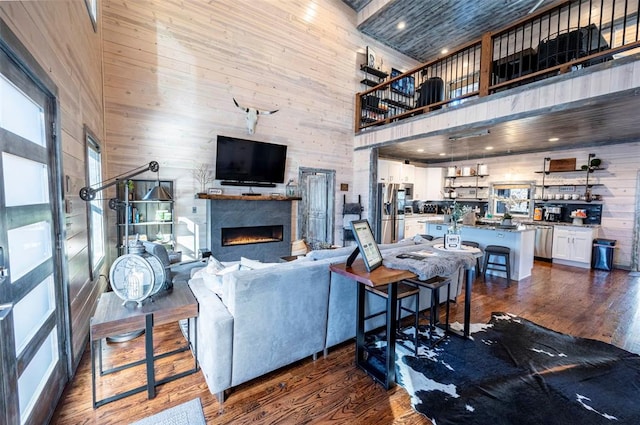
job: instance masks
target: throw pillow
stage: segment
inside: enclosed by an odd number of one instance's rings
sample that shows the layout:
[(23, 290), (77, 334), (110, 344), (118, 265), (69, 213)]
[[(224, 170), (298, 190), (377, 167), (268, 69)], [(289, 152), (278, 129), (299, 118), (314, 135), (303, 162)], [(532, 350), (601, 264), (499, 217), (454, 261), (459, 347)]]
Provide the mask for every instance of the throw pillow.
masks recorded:
[(225, 267), (221, 262), (214, 257), (210, 256), (207, 264), (207, 268), (210, 272), (215, 273), (216, 271), (224, 269)]
[(240, 269), (240, 263), (233, 263), (216, 272), (212, 274), (208, 273), (203, 273), (202, 278), (206, 288), (217, 294), (221, 299), (222, 295), (223, 276), (229, 273)]
[(227, 273), (239, 269), (239, 263), (234, 263), (224, 264), (212, 256), (211, 256), (207, 262), (207, 266), (193, 273), (192, 278), (201, 278), (208, 289), (220, 296), (222, 292), (222, 276)]

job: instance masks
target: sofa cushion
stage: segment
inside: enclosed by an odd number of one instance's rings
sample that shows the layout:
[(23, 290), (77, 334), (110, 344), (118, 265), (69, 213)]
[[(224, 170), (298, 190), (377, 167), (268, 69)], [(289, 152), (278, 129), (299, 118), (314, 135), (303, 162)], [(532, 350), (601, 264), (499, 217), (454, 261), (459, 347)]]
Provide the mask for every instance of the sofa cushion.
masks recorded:
[[(334, 249), (329, 249), (315, 250), (308, 253), (305, 258), (317, 261), (329, 258), (338, 257), (348, 256), (356, 249), (357, 245), (352, 245), (350, 246), (342, 247)], [(408, 239), (396, 243), (384, 244), (378, 244), (378, 246), (381, 251), (392, 248), (396, 248), (415, 244), (412, 239)]]
[(271, 267), (279, 263), (264, 263), (260, 261), (256, 260), (249, 259), (244, 257), (241, 257), (240, 264), (240, 268), (244, 270), (254, 270), (266, 268)]
[(355, 246), (350, 246), (346, 247), (338, 248), (334, 249), (330, 249), (314, 250), (306, 254), (306, 258), (308, 258), (315, 261), (324, 259), (329, 258), (341, 256), (348, 256), (355, 248)]

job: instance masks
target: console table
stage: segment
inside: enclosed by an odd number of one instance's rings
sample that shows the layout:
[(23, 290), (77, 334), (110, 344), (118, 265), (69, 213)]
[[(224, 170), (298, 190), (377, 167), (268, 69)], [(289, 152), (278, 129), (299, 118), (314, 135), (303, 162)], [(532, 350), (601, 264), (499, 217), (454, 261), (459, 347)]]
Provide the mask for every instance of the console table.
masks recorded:
[[(418, 273), (423, 273), (416, 270), (410, 271), (412, 259), (399, 259), (397, 255), (404, 252), (410, 252), (417, 249), (413, 246), (385, 252), (385, 261), (388, 262), (393, 256), (395, 268), (381, 266), (368, 273), (361, 258), (356, 260), (350, 268), (344, 263), (330, 265), (331, 272), (337, 273), (354, 280), (358, 283), (357, 296), (356, 362), (357, 366), (364, 370), (387, 389), (395, 384), (395, 337), (397, 302), (397, 292), (396, 283), (405, 279), (413, 279), (418, 278)], [(372, 287), (389, 285), (386, 309), (387, 315), (386, 331), (387, 339), (387, 345), (384, 362), (385, 362), (383, 373), (371, 367), (366, 363), (368, 353), (365, 349), (365, 333), (364, 329), (365, 305), (365, 285)], [(482, 255), (480, 250), (471, 254), (462, 252), (439, 253), (454, 258), (458, 257), (453, 264), (463, 268), (465, 275), (465, 287), (464, 320), (462, 332), (452, 329), (447, 330), (450, 334), (468, 338), (470, 334), (471, 299), (473, 282), (475, 278), (475, 256)], [(436, 255), (432, 257), (427, 257), (416, 262), (443, 262), (444, 257)], [(433, 246), (425, 245), (423, 249), (434, 250)], [(470, 257), (472, 261), (465, 261), (462, 257)], [(421, 276), (425, 280), (434, 276)]]
[[(133, 303), (123, 305), (123, 301), (113, 292), (104, 293), (100, 296), (95, 313), (90, 322), (90, 336), (92, 379), (93, 407), (96, 408), (110, 402), (147, 390), (149, 399), (155, 397), (156, 386), (191, 374), (199, 370), (197, 356), (197, 327), (198, 305), (197, 301), (186, 283), (174, 284), (172, 290), (160, 293), (144, 301), (143, 305), (139, 307)], [(194, 317), (195, 335), (193, 350), (195, 359), (193, 368), (156, 381), (154, 366), (155, 360), (189, 350), (192, 346), (189, 326), (187, 326), (187, 344), (169, 352), (155, 355), (153, 345), (153, 326), (177, 321)], [(146, 358), (107, 370), (102, 369), (102, 341), (107, 337), (134, 331), (145, 329), (145, 357)], [(147, 384), (100, 400), (96, 400), (96, 349), (98, 353), (100, 373), (101, 376), (111, 373), (118, 372), (137, 365), (146, 364)]]
[[(368, 273), (362, 260), (358, 258), (350, 268), (344, 263), (331, 265), (329, 270), (355, 280), (358, 284), (357, 291), (357, 318), (356, 341), (356, 364), (387, 389), (395, 385), (395, 357), (396, 327), (397, 293), (396, 283), (404, 279), (415, 278), (415, 274), (409, 271), (392, 269), (381, 266)], [(365, 348), (365, 285), (374, 288), (389, 285), (386, 309), (387, 314), (386, 327), (387, 344), (385, 352), (385, 363), (383, 373), (373, 368), (366, 362), (368, 354)]]

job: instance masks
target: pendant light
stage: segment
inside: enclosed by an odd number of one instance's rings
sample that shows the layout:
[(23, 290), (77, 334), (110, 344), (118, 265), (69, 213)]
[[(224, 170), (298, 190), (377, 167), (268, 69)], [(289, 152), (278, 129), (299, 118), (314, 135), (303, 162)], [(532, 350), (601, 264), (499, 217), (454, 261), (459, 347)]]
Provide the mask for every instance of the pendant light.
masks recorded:
[(157, 173), (157, 185), (151, 189), (144, 195), (143, 200), (148, 201), (172, 201), (171, 195), (161, 186), (159, 179), (159, 173)]

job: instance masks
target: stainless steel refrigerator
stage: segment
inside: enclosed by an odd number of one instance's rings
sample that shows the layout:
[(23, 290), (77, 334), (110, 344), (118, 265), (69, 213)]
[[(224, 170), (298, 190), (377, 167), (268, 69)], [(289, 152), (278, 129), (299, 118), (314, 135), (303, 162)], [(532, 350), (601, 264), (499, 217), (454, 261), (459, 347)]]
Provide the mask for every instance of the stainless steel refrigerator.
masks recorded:
[(400, 184), (378, 183), (378, 191), (377, 204), (379, 221), (378, 226), (380, 230), (380, 238), (379, 243), (393, 243), (404, 238), (404, 209), (406, 200), (405, 195), (405, 191)]

